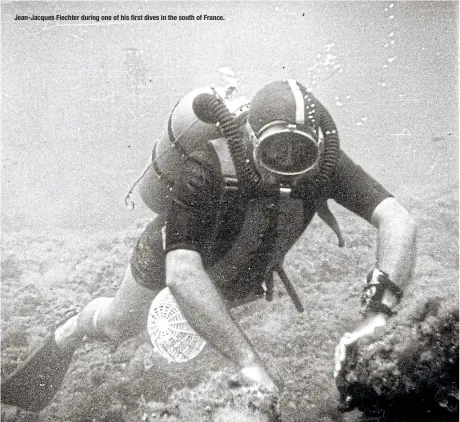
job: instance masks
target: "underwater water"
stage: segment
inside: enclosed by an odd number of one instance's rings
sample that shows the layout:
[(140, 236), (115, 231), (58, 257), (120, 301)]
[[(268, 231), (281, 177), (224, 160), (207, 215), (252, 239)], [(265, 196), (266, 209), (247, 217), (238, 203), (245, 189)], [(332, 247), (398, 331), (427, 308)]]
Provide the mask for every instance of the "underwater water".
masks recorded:
[[(239, 79), (241, 94), (251, 97), (260, 87), (276, 79), (294, 78), (308, 87), (328, 108), (338, 126), (343, 149), (406, 205), (419, 225), (417, 263), (412, 283), (405, 293), (405, 303), (395, 321), (407, 324), (409, 314), (431, 297), (458, 305), (458, 2), (381, 1), (331, 2), (82, 2), (2, 2), (2, 201), (1, 287), (2, 374), (9, 374), (66, 311), (86, 305), (94, 297), (114, 295), (138, 237), (152, 215), (134, 190), (135, 210), (125, 208), (124, 197), (143, 170), (156, 138), (161, 134), (173, 106), (187, 92), (199, 86), (222, 84), (221, 68), (230, 67)], [(341, 335), (359, 319), (359, 300), (365, 276), (375, 261), (375, 232), (366, 223), (337, 206), (337, 214), (347, 245), (339, 250), (332, 232), (317, 218), (285, 258), (285, 267), (306, 310), (298, 314), (280, 282), (276, 280), (273, 302), (258, 301), (234, 310), (234, 314), (265, 361), (277, 369), (286, 386), (280, 405), (284, 422), (359, 422), (359, 411), (341, 416), (336, 409), (337, 390), (332, 376), (334, 348)], [(209, 347), (190, 364), (173, 365), (159, 359), (142, 335), (114, 349), (105, 343), (89, 342), (77, 351), (61, 389), (50, 406), (39, 415), (22, 414), (14, 421), (64, 421), (201, 421), (210, 416), (206, 408), (217, 406), (212, 421), (247, 420), (235, 410), (215, 404), (229, 393), (222, 388), (221, 377), (235, 368)], [(224, 20), (102, 21), (101, 16), (222, 15)], [(69, 15), (90, 17), (83, 21), (22, 21), (14, 17), (34, 14), (42, 16)]]
[[(456, 182), (458, 171), (458, 11), (456, 2), (157, 2), (15, 2), (2, 4), (2, 230), (28, 229), (57, 227), (94, 230), (118, 228), (149, 212), (140, 203), (133, 213), (124, 207), (124, 196), (143, 169), (155, 140), (160, 134), (173, 106), (186, 92), (197, 87), (222, 83), (220, 67), (230, 67), (240, 80), (242, 94), (250, 97), (263, 85), (277, 79), (293, 78), (308, 86), (329, 109), (339, 128), (343, 148), (393, 192), (404, 196)], [(95, 21), (16, 21), (14, 16), (27, 14), (92, 16), (137, 15), (223, 15), (224, 21)]]

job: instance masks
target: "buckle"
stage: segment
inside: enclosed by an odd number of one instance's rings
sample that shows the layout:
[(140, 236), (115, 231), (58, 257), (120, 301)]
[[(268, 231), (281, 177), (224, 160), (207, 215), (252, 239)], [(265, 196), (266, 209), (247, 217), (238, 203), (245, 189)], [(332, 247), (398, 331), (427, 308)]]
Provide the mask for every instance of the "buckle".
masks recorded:
[(367, 279), (367, 283), (363, 290), (361, 298), (361, 313), (365, 316), (369, 312), (383, 313), (388, 316), (393, 316), (396, 312), (392, 311), (388, 306), (382, 303), (382, 299), (385, 292), (387, 290), (395, 296), (397, 300), (396, 304), (399, 303), (403, 295), (401, 288), (391, 281), (388, 274), (378, 269), (375, 269), (369, 273)]

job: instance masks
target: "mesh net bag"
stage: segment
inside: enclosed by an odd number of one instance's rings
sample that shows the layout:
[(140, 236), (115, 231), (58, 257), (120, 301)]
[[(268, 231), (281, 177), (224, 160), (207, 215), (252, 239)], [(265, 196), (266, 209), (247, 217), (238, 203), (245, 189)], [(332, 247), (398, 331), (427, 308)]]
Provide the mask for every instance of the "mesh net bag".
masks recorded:
[(206, 343), (190, 326), (184, 317), (168, 287), (166, 287), (156, 296), (151, 305), (148, 316), (147, 327), (151, 342), (155, 351), (170, 362), (186, 362), (196, 357), (202, 350)]

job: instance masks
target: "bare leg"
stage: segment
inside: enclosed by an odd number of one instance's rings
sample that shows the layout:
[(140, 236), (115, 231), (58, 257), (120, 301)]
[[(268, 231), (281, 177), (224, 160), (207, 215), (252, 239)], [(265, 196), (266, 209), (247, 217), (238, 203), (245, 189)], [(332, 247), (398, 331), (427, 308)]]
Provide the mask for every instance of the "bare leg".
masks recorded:
[(80, 313), (56, 329), (55, 337), (58, 347), (63, 349), (76, 348), (85, 335), (96, 338), (109, 339), (120, 342), (124, 341), (138, 334), (146, 327), (148, 311), (151, 303), (155, 296), (159, 293), (160, 289), (156, 290), (149, 289), (137, 282), (132, 273), (130, 264), (128, 265), (124, 277), (114, 298), (104, 297), (97, 298), (84, 307)]
[(141, 332), (146, 325), (147, 317), (150, 304), (160, 288), (156, 291), (150, 290), (135, 281), (129, 264), (121, 285), (114, 298), (99, 298), (92, 301), (77, 315), (69, 319), (55, 330), (54, 337), (45, 338), (42, 344), (20, 365), (9, 376), (2, 380), (1, 391), (1, 398), (2, 404), (7, 404), (36, 412), (41, 410), (49, 404), (62, 382), (72, 359), (73, 353), (81, 343), (82, 338), (86, 335), (103, 339), (110, 339), (121, 342)]

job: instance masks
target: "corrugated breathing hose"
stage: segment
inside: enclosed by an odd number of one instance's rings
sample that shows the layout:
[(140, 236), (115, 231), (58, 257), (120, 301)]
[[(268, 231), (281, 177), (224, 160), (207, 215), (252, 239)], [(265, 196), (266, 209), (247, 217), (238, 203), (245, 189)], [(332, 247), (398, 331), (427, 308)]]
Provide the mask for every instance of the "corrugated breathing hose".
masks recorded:
[(248, 155), (244, 140), (241, 138), (239, 126), (234, 122), (234, 117), (222, 101), (211, 94), (204, 93), (198, 95), (193, 102), (193, 108), (194, 112), (199, 119), (208, 123), (219, 123), (221, 131), (227, 141), (230, 153), (238, 178), (242, 183), (245, 188), (257, 190), (263, 188), (264, 184)]
[(323, 186), (328, 184), (338, 161), (340, 153), (340, 143), (336, 126), (332, 118), (326, 108), (321, 103), (317, 102), (317, 111), (319, 119), (319, 125), (323, 134), (325, 142), (325, 147), (321, 161), (319, 174), (317, 178), (318, 183)]

